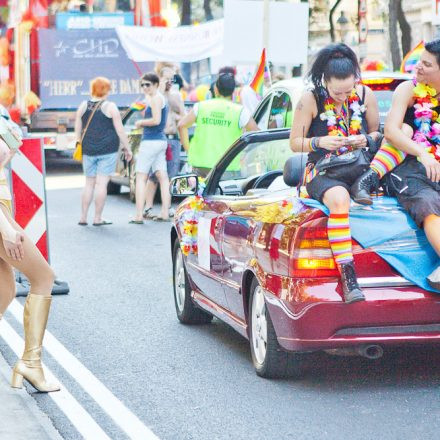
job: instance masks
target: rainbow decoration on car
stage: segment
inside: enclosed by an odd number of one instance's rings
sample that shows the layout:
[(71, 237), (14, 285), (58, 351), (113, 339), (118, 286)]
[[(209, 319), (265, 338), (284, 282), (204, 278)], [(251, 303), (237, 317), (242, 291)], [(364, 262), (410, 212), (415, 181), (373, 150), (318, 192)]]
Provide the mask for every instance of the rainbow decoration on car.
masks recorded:
[(206, 185), (205, 185), (204, 181), (199, 178), (197, 195), (190, 197), (186, 200), (186, 205), (185, 210), (180, 218), (181, 223), (180, 224), (182, 236), (180, 245), (182, 253), (187, 256), (191, 253), (198, 255), (198, 227), (200, 212), (203, 209), (204, 203), (203, 193)]
[(413, 73), (416, 65), (419, 60), (424, 49), (424, 41), (421, 41), (416, 47), (406, 54), (402, 61), (401, 65), (400, 70), (403, 73)]
[(264, 80), (265, 76), (270, 76), (269, 70), (267, 66), (266, 53), (266, 49), (264, 48), (261, 55), (259, 64), (256, 72), (254, 77), (249, 85), (259, 96), (263, 97), (263, 92)]

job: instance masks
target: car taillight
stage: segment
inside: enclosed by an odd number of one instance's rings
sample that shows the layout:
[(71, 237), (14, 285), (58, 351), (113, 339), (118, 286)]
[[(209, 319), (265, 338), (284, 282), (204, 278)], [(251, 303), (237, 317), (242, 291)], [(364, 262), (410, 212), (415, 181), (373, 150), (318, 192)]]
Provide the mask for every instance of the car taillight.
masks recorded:
[(339, 275), (333, 256), (328, 239), (327, 228), (327, 217), (313, 220), (299, 227), (296, 234), (290, 254), (290, 265), (289, 272), (292, 277), (312, 278), (319, 277), (333, 277)]
[(362, 84), (369, 86), (373, 91), (386, 90), (393, 90), (403, 81), (393, 79), (391, 78), (381, 78), (379, 79), (363, 79), (361, 80)]

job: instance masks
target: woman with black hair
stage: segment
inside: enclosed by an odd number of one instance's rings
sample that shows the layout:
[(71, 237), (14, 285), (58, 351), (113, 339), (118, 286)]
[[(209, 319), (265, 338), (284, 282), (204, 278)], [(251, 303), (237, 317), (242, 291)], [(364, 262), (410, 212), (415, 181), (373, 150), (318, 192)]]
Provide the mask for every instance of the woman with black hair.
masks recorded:
[[(425, 48), (415, 69), (415, 77), (413, 81), (405, 81), (397, 87), (393, 95), (392, 105), (385, 123), (385, 136), (387, 140), (376, 155), (369, 170), (358, 181), (360, 188), (369, 191), (372, 186), (378, 185), (380, 178), (389, 195), (397, 197), (399, 202), (419, 227), (423, 228), (429, 242), (440, 258), (440, 102), (440, 38), (425, 44)], [(440, 259), (437, 267), (427, 278), (428, 283), (435, 289), (440, 290)]]
[[(360, 69), (355, 53), (343, 43), (328, 45), (319, 52), (307, 76), (313, 85), (313, 90), (305, 92), (299, 101), (295, 110), (289, 144), (294, 152), (309, 152), (305, 176), (306, 187), (309, 195), (327, 206), (330, 212), (328, 223), (328, 237), (335, 261), (341, 275), (344, 300), (348, 303), (366, 300), (358, 284), (353, 261), (349, 220), (350, 195), (355, 196), (352, 192), (352, 186), (356, 179), (366, 170), (374, 152), (360, 151), (368, 146), (374, 146), (378, 134), (379, 120), (377, 101), (372, 91), (367, 87), (358, 84), (360, 76)], [(356, 150), (362, 153), (363, 160), (357, 160), (349, 164), (343, 165), (337, 163), (336, 156), (345, 157), (358, 157)], [(325, 169), (322, 165), (324, 160), (334, 162), (334, 166)]]

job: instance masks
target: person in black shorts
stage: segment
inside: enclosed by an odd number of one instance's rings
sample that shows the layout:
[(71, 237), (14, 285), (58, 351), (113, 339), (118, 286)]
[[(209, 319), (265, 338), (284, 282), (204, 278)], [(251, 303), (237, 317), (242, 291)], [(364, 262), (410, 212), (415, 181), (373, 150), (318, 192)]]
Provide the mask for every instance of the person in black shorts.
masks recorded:
[[(379, 119), (377, 101), (372, 91), (367, 87), (358, 84), (360, 76), (360, 69), (355, 53), (343, 43), (328, 45), (319, 52), (312, 66), (308, 76), (313, 85), (313, 90), (305, 92), (299, 101), (295, 110), (289, 144), (294, 152), (309, 151), (308, 160), (305, 177), (307, 191), (310, 197), (320, 201), (329, 208), (328, 237), (336, 265), (340, 272), (345, 303), (350, 303), (365, 300), (364, 295), (358, 284), (353, 259), (349, 221), (350, 196), (354, 197), (352, 186), (356, 179), (367, 170), (369, 162), (365, 158), (362, 164), (357, 162), (345, 165), (341, 174), (341, 166), (318, 172), (314, 165), (322, 158), (342, 155), (351, 152), (354, 157), (355, 151), (373, 144), (378, 135)], [(362, 155), (366, 156), (367, 152), (361, 151)]]

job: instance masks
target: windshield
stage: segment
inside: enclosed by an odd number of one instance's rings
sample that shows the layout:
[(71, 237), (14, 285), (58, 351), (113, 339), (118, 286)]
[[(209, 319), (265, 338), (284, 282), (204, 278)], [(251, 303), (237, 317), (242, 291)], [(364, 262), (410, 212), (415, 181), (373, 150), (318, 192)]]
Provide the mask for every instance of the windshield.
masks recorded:
[(389, 90), (375, 90), (374, 93), (376, 97), (378, 103), (379, 115), (381, 124), (382, 123), (384, 123), (386, 117), (391, 107), (391, 103), (392, 99), (393, 91)]
[[(289, 145), (289, 139), (280, 139), (276, 140), (253, 143), (248, 145), (232, 160), (230, 165), (219, 180), (225, 180), (246, 179), (250, 177), (264, 174), (270, 171), (283, 170), (286, 160), (293, 155)], [(229, 172), (234, 168), (231, 165), (235, 163), (240, 164), (234, 173)]]

